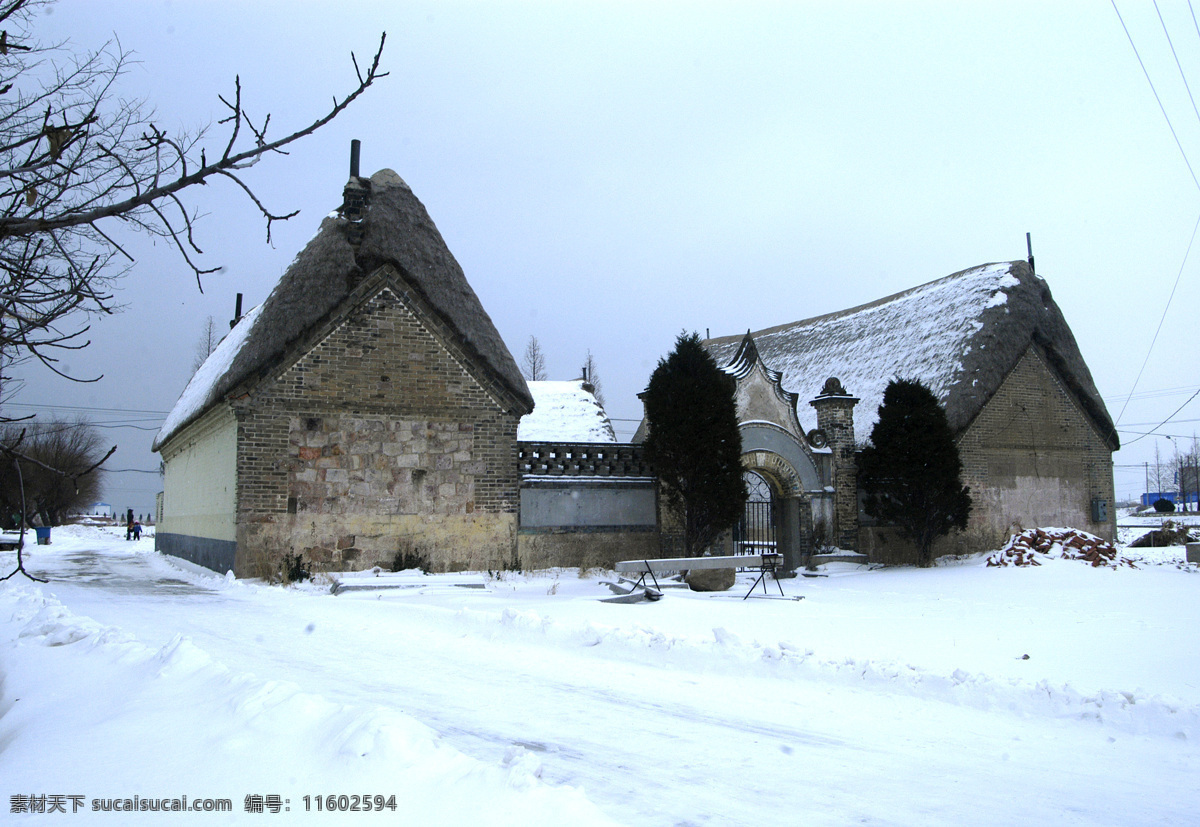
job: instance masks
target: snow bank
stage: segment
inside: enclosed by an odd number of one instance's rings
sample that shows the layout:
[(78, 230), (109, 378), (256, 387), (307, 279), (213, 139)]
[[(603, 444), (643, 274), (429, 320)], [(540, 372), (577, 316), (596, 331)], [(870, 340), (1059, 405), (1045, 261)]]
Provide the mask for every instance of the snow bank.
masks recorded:
[(0, 743), (5, 745), (5, 788), (8, 794), (80, 794), (88, 798), (156, 797), (227, 798), (233, 802), (233, 821), (259, 817), (244, 811), (245, 796), (280, 794), (296, 812), (304, 808), (303, 795), (360, 794), (394, 796), (405, 820), (417, 823), (527, 824), (532, 823), (611, 823), (576, 789), (543, 784), (538, 757), (514, 749), (501, 766), (488, 766), (444, 744), (432, 730), (392, 708), (357, 708), (304, 692), (288, 681), (263, 681), (250, 674), (236, 674), (180, 635), (156, 651), (121, 630), (76, 615), (34, 586), (10, 586), (0, 591), (0, 650)]
[(1166, 736), (1186, 741), (1200, 737), (1200, 707), (1167, 695), (1146, 693), (1143, 689), (1080, 691), (1068, 683), (1006, 679), (957, 669), (949, 674), (939, 674), (913, 665), (885, 659), (820, 658), (812, 648), (786, 640), (748, 640), (720, 626), (698, 635), (670, 633), (649, 625), (610, 626), (589, 621), (561, 622), (539, 612), (509, 608), (494, 612), (463, 608), (454, 615), (458, 625), (507, 639), (548, 641), (571, 648), (604, 647), (607, 657), (615, 656), (668, 669), (740, 676), (759, 675), (882, 690), (976, 709), (1007, 711), (1018, 715), (1090, 721), (1131, 733)]

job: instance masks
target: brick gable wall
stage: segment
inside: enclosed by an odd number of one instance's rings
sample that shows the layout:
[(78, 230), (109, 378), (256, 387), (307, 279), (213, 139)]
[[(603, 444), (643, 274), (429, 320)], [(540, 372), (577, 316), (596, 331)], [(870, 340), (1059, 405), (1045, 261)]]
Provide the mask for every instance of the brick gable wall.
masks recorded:
[[(1114, 481), (1111, 450), (1061, 381), (1032, 345), (958, 442), (964, 468), (963, 479), (976, 503), (969, 530), (980, 534), (988, 547), (1004, 541), (1012, 532), (1037, 526), (1067, 526), (1082, 529), (1111, 540), (1115, 537)], [(1091, 521), (1091, 502), (1094, 498), (1108, 501), (1110, 519), (1099, 523)]]
[[(1038, 526), (1061, 526), (1081, 529), (1111, 540), (1115, 537), (1115, 519), (1112, 453), (1085, 413), (1032, 344), (984, 407), (959, 438), (958, 445), (963, 467), (962, 481), (969, 487), (974, 506), (966, 532), (953, 532), (935, 543), (934, 555), (983, 551), (999, 548), (1012, 533)], [(867, 527), (860, 531), (860, 550), (869, 553), (873, 562), (914, 563), (916, 551), (890, 528)], [(1109, 519), (1100, 523), (1091, 521), (1091, 500), (1103, 499), (1108, 502)]]
[(400, 551), (423, 558), (431, 568), (498, 568), (514, 556), (519, 483), (516, 441), (518, 415), (507, 412), (472, 374), (437, 322), (423, 318), (394, 291), (385, 287), (353, 310), (295, 362), (234, 405), (239, 421), (239, 573), (261, 574), (276, 566), (283, 554), (298, 553), (318, 567), (334, 569), (389, 565)]

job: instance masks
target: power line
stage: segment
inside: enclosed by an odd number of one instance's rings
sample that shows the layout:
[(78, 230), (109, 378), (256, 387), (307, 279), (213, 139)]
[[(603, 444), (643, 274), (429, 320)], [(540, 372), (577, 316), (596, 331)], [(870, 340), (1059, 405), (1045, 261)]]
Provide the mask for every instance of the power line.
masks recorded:
[(1191, 0), (1188, 0), (1189, 11), (1192, 17), (1195, 28), (1199, 39), (1200, 37), (1200, 22), (1198, 22), (1193, 8)]
[(89, 422), (87, 426), (103, 429), (118, 429), (125, 428), (134, 429), (142, 431), (155, 432), (161, 430), (161, 426), (142, 426), (130, 424), (108, 424)]
[(77, 406), (42, 404), (14, 403), (5, 403), (0, 407), (36, 410), (56, 410), (98, 413), (121, 413), (151, 415), (165, 418), (170, 412), (166, 411), (83, 406)]
[(1145, 358), (1129, 394), (1116, 420), (1118, 424), (1126, 409), (1147, 366), (1171, 305), (1191, 250), (1196, 238), (1197, 232), (1200, 228), (1200, 216), (1198, 216), (1196, 224), (1194, 228), (1170, 294)]
[(1158, 429), (1172, 420), (1174, 416), (1198, 396), (1200, 396), (1200, 388), (1194, 394), (1169, 416), (1150, 431), (1139, 436), (1124, 445), (1123, 448), (1155, 433)]
[[(1170, 294), (1144, 361), (1142, 366), (1136, 378), (1133, 386), (1117, 418), (1116, 423), (1119, 423), (1131, 398), (1142, 376), (1147, 365), (1167, 314), (1171, 305), (1189, 255), (1196, 237), (1197, 231), (1200, 230), (1200, 216), (1198, 216), (1196, 224), (1194, 228)], [(1116, 4), (1116, 0), (1111, 0), (1112, 5), (1125, 32), (1145, 77), (1164, 117), (1179, 150), (1183, 158), (1195, 185), (1200, 189), (1200, 183), (1189, 161), (1163, 103), (1156, 89), (1145, 65), (1121, 14)], [(1161, 12), (1158, 15), (1163, 27), (1165, 33), (1167, 32), (1165, 23), (1162, 19)], [(1167, 39), (1174, 55), (1175, 51), (1168, 34)], [(1144, 434), (1131, 441), (1135, 442), (1150, 434)], [(1155, 428), (1155, 430), (1163, 424), (1170, 420), (1170, 416), (1168, 419)], [(1157, 13), (1158, 11), (1157, 2), (1155, 1), (1155, 7)], [(1191, 97), (1190, 86), (1188, 90), (1189, 97)], [(1185, 87), (1187, 87), (1186, 77), (1184, 79)], [(1200, 119), (1200, 110), (1196, 114)], [(1200, 24), (1197, 29), (1200, 34)], [(1180, 65), (1180, 71), (1182, 76), (1182, 68)], [(1195, 103), (1193, 99), (1193, 108), (1195, 108)], [(1176, 58), (1177, 65), (1179, 64), (1177, 56)], [(1194, 394), (1192, 398), (1196, 398)]]
[[(1125, 428), (1156, 426), (1160, 426), (1165, 423), (1145, 422), (1141, 422), (1139, 423), (1125, 423)], [(1194, 418), (1189, 419), (1174, 420), (1174, 424), (1200, 422), (1200, 419)], [(1137, 431), (1127, 431), (1121, 429), (1122, 432), (1133, 433), (1140, 433)]]
[(1151, 390), (1114, 397), (1103, 396), (1105, 401), (1114, 403), (1123, 399), (1127, 401), (1135, 399), (1139, 400), (1182, 395), (1193, 392), (1197, 386), (1184, 386), (1182, 387)]
[(1152, 435), (1174, 440), (1187, 440), (1192, 438), (1192, 435), (1176, 434), (1170, 434), (1158, 432), (1126, 431), (1123, 430), (1118, 433), (1134, 434), (1140, 436), (1147, 436)]
[(1110, 0), (1144, 74), (1170, 130), (1172, 135), (1183, 158), (1195, 185), (1200, 191), (1200, 183), (1188, 159), (1172, 123), (1142, 59), (1114, 0)]
[(1156, 0), (1154, 0), (1154, 6), (1173, 56), (1185, 87), (1194, 112), (1200, 122), (1200, 109), (1198, 109), (1180, 62), (1166, 25), (1160, 11)]

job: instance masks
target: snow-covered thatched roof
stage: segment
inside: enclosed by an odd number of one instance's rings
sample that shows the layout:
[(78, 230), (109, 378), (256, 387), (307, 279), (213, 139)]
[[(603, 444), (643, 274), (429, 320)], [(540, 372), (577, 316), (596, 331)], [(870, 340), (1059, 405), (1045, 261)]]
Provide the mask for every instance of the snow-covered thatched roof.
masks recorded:
[(566, 381), (532, 381), (528, 383), (536, 403), (533, 412), (522, 417), (518, 429), (518, 441), (538, 442), (616, 443), (615, 432), (606, 413), (585, 382), (581, 380)]
[(533, 400), (512, 356), (425, 209), (404, 181), (391, 170), (381, 170), (369, 179), (355, 178), (350, 182), (369, 191), (366, 208), (361, 241), (355, 246), (348, 235), (352, 223), (338, 213), (324, 219), (315, 238), (300, 252), (262, 305), (244, 316), (193, 377), (155, 439), (154, 450), (159, 450), (164, 443), (236, 388), (268, 376), (301, 338), (328, 319), (362, 280), (389, 265), (424, 304), (444, 322), (458, 345), (489, 376), (489, 384), (511, 399), (513, 409), (522, 414), (532, 408)]
[[(1033, 273), (1025, 260), (978, 266), (856, 308), (749, 333), (765, 365), (783, 374), (782, 387), (799, 395), (801, 422), (805, 420), (806, 401), (817, 398), (827, 377), (838, 377), (847, 391), (861, 400), (854, 410), (856, 440), (868, 440), (887, 384), (894, 378), (916, 379), (930, 387), (945, 407), (952, 428), (959, 433), (968, 426), (1032, 343), (1036, 344), (1113, 450), (1120, 446), (1113, 425), (1076, 342), (1045, 281)], [(706, 340), (705, 345), (721, 365), (732, 363), (745, 339), (745, 334)]]

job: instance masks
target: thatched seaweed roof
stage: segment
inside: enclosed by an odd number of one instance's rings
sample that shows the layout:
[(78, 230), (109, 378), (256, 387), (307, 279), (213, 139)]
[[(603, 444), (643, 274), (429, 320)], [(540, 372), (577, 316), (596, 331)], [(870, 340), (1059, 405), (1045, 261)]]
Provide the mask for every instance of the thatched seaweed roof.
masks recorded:
[(194, 376), (156, 438), (154, 451), (238, 386), (257, 381), (278, 366), (291, 347), (338, 308), (362, 279), (390, 264), (453, 333), (457, 345), (490, 375), (494, 385), (510, 396), (515, 411), (522, 415), (533, 408), (532, 396), (512, 356), (426, 210), (404, 181), (391, 170), (381, 170), (369, 179), (352, 179), (350, 183), (370, 189), (361, 242), (356, 247), (349, 238), (351, 222), (338, 213), (323, 219), (319, 231), (288, 268), (263, 304), (241, 320)]
[[(817, 397), (827, 377), (838, 377), (848, 392), (861, 400), (855, 409), (855, 436), (860, 442), (869, 439), (886, 386), (894, 378), (917, 379), (930, 387), (945, 407), (951, 426), (957, 433), (965, 429), (993, 395), (1031, 343), (1036, 344), (1113, 450), (1120, 446), (1112, 422), (1074, 338), (1045, 281), (1031, 272), (1025, 260), (981, 265), (856, 308), (770, 328), (750, 334), (767, 367), (783, 372), (783, 388), (799, 393), (801, 422), (806, 420), (807, 401)], [(706, 340), (705, 345), (721, 365), (733, 362), (745, 338), (744, 334)]]

